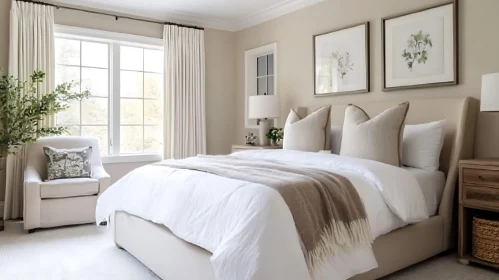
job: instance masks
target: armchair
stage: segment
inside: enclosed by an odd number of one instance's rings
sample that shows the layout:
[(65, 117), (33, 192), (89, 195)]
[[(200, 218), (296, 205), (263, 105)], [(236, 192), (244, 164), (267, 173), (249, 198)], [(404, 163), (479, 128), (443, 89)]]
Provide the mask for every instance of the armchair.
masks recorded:
[[(76, 224), (95, 223), (95, 210), (98, 197), (110, 186), (110, 177), (103, 168), (97, 139), (84, 137), (58, 136), (41, 138), (34, 143), (28, 145), (27, 154), (27, 164), (24, 175), (24, 229), (32, 232), (39, 228), (45, 228)], [(48, 181), (44, 181), (47, 177), (46, 158), (43, 149), (44, 145), (60, 149), (79, 148), (93, 146), (92, 156), (91, 154), (92, 174), (91, 178), (82, 178), (60, 179)]]

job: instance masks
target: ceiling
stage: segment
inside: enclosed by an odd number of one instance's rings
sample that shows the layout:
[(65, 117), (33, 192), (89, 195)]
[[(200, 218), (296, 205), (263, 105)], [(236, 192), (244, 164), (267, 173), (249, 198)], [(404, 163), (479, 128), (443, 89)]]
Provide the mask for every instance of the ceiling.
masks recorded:
[(54, 0), (50, 2), (56, 2), (62, 4), (68, 4), (123, 13), (162, 20), (175, 21), (179, 23), (198, 25), (205, 27), (233, 31), (240, 30), (266, 21), (319, 2), (323, 0)]

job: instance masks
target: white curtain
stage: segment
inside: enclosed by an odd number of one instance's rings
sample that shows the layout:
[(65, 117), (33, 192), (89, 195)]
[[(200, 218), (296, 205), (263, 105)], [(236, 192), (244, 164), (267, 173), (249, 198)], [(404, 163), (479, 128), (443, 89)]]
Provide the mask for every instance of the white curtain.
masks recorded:
[[(9, 74), (17, 78), (21, 81), (28, 81), (31, 74), (35, 71), (42, 71), (46, 74), (44, 83), (40, 84), (37, 91), (38, 97), (50, 92), (54, 89), (55, 63), (54, 30), (54, 7), (38, 4), (23, 2), (12, 1), (10, 16), (10, 34), (9, 57)], [(21, 148), (15, 156), (11, 155), (7, 158), (4, 215), (4, 220), (19, 218), (23, 216), (23, 176), (25, 164), (25, 149)], [(39, 124), (46, 127), (54, 124), (54, 117), (52, 116), (43, 121)]]
[(204, 31), (192, 28), (181, 27), (172, 25), (165, 25), (164, 29), (165, 103), (164, 141), (165, 149), (164, 154), (166, 159), (173, 158), (178, 159), (206, 153), (205, 95), (205, 64)]

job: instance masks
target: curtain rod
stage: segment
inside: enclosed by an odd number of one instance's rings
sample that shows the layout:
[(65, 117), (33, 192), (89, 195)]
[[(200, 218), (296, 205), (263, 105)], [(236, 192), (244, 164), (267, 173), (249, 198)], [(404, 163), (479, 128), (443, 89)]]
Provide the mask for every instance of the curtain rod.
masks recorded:
[(39, 1), (29, 0), (15, 0), (18, 2), (24, 2), (37, 4), (55, 7), (55, 8), (60, 9), (64, 9), (77, 11), (95, 14), (109, 16), (113, 17), (117, 20), (121, 18), (121, 19), (125, 19), (145, 22), (158, 24), (171, 25), (188, 28), (196, 29), (200, 30), (204, 30), (204, 28), (196, 26), (180, 24), (171, 22), (158, 21), (152, 20), (143, 19), (127, 16), (117, 15), (109, 13), (93, 11), (79, 8), (77, 8), (66, 6), (55, 4), (47, 3)]

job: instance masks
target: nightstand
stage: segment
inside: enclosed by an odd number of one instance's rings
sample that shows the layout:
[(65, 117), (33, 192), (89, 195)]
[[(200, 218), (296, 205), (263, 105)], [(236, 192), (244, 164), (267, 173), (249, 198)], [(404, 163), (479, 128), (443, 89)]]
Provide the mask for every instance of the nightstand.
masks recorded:
[(232, 153), (247, 150), (255, 150), (272, 149), (282, 149), (282, 146), (263, 146), (241, 145), (232, 145)]
[(490, 217), (499, 217), (499, 160), (490, 159), (488, 160), (476, 159), (474, 160), (461, 160), (459, 164), (459, 228), (458, 247), (459, 261), (463, 264), (469, 264), (469, 262), (473, 262), (497, 268), (499, 268), (499, 264), (489, 262), (476, 258), (472, 256), (472, 240), (473, 216)]

